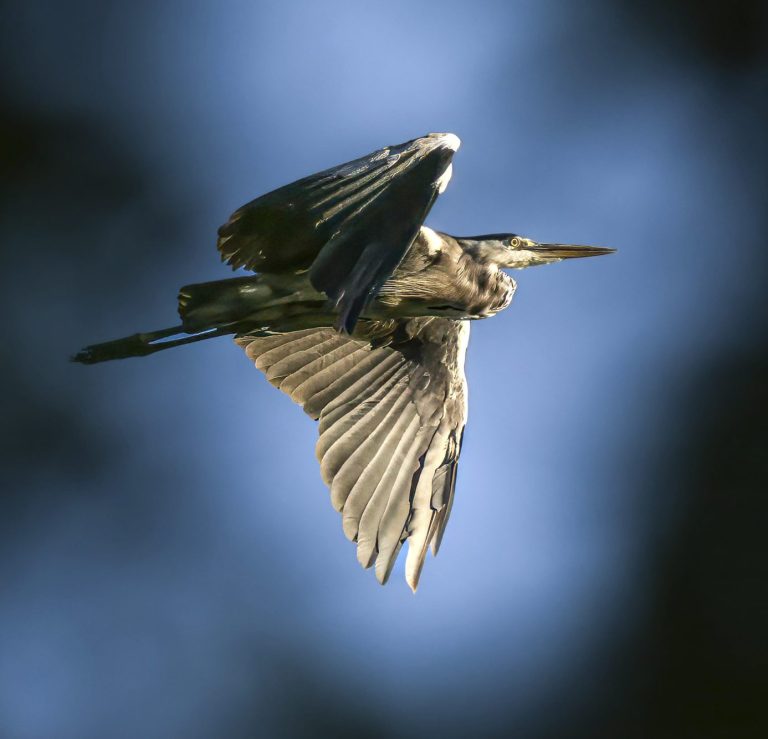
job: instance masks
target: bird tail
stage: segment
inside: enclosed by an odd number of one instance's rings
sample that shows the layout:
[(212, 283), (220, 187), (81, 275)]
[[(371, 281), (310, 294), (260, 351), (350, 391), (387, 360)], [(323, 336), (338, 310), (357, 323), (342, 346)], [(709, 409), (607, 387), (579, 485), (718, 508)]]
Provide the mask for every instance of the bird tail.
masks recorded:
[(167, 338), (187, 333), (181, 325), (151, 332), (139, 333), (112, 341), (87, 346), (71, 357), (71, 361), (86, 364), (92, 364), (106, 361), (147, 355), (170, 348), (232, 333), (232, 328), (222, 327), (205, 329), (177, 339)]

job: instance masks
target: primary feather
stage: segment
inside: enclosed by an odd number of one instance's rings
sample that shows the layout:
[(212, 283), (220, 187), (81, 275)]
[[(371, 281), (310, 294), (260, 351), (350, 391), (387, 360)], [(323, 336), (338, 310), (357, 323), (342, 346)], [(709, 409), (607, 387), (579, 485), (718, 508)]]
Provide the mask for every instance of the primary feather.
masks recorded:
[(362, 311), (395, 269), (411, 245), (441, 189), (447, 184), (446, 173), (459, 142), (453, 134), (432, 134), (400, 145), (387, 147), (353, 161), (307, 177), (268, 193), (239, 208), (219, 230), (218, 247), (223, 259), (231, 265), (265, 273), (293, 272), (308, 269), (311, 285), (331, 297), (338, 309), (337, 326), (351, 333)]
[(424, 316), (388, 325), (369, 322), (364, 331), (389, 345), (375, 348), (368, 339), (340, 335), (328, 327), (267, 336), (242, 335), (236, 340), (266, 377), (320, 422), (317, 454), (324, 480), (330, 486), (333, 505), (342, 515), (344, 533), (358, 545), (358, 560), (366, 567), (375, 565), (377, 579), (386, 583), (402, 542), (409, 540), (407, 580), (415, 591), (428, 546), (442, 531), (433, 521), (446, 522), (453, 481), (459, 446), (450, 440), (460, 439), (466, 419), (466, 383), (462, 369), (470, 326), (467, 322)]

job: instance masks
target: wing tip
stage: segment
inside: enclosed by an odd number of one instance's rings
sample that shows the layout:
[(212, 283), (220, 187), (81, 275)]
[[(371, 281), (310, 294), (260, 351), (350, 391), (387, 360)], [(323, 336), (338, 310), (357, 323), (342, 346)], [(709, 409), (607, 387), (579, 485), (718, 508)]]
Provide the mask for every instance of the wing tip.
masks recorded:
[(456, 134), (448, 132), (441, 133), (432, 133), (428, 134), (428, 138), (436, 139), (435, 143), (442, 148), (447, 148), (454, 152), (455, 152), (461, 147), (461, 140)]
[(420, 576), (421, 572), (414, 574), (406, 574), (406, 581), (413, 594), (416, 595), (419, 584)]

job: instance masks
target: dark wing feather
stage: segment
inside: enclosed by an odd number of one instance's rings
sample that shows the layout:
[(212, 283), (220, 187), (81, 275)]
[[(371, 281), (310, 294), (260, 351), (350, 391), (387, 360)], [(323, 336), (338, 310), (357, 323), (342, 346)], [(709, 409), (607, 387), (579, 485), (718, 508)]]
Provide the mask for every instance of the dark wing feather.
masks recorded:
[(469, 323), (440, 318), (417, 318), (409, 320), (361, 323), (355, 338), (339, 334), (330, 328), (311, 329), (264, 337), (243, 335), (236, 340), (270, 381), (303, 407), (310, 416), (319, 420), (318, 456), (324, 481), (330, 487), (333, 506), (342, 513), (344, 533), (357, 544), (358, 559), (364, 567), (375, 565), (376, 577), (386, 583), (403, 542), (410, 541), (405, 578), (415, 591), (429, 544), (436, 554), (452, 502), (461, 437), (466, 420), (466, 383), (463, 369)]
[(261, 196), (238, 209), (219, 230), (218, 247), (223, 259), (235, 268), (242, 267), (259, 272), (292, 272), (309, 269), (310, 280), (315, 289), (325, 292), (339, 307), (339, 327), (351, 333), (362, 310), (396, 268), (416, 236), (438, 194), (438, 186), (460, 142), (452, 134), (431, 134), (400, 145), (384, 148), (361, 158), (302, 179)]

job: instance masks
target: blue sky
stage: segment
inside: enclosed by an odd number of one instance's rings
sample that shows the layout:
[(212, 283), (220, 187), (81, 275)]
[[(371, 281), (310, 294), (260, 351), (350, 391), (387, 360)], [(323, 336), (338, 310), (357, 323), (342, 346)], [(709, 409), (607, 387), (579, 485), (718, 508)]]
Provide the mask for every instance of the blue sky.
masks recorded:
[[(720, 84), (702, 67), (681, 61), (602, 3), (163, 3), (128, 6), (44, 3), (17, 10), (16, 67), (5, 74), (8, 91), (19, 106), (86, 122), (140, 171), (141, 191), (102, 213), (70, 212), (46, 270), (30, 255), (15, 264), (21, 283), (47, 298), (9, 329), (34, 368), (36, 391), (69, 398), (89, 429), (78, 445), (106, 450), (102, 464), (67, 471), (44, 462), (17, 481), (51, 503), (19, 524), (8, 546), (14, 562), (0, 614), (2, 712), (14, 736), (97, 736), (119, 718), (116, 736), (210, 735), (223, 716), (255, 715), (276, 732), (286, 727), (270, 696), (276, 667), (292, 660), (388, 727), (427, 731), (438, 703), (441, 727), (483, 725), (502, 710), (528, 726), (549, 696), (578, 696), (580, 675), (595, 668), (642, 616), (649, 554), (674, 524), (674, 484), (647, 486), (657, 435), (676, 421), (667, 411), (696, 363), (741, 341), (754, 287), (754, 261), (737, 245), (758, 243), (760, 226), (753, 160), (757, 140), (748, 99), (760, 82), (746, 75), (737, 85)], [(266, 382), (229, 341), (206, 342), (141, 360), (87, 368), (62, 363), (77, 346), (173, 322), (177, 286), (227, 276), (214, 249), (216, 227), (242, 202), (292, 179), (430, 131), (453, 131), (463, 139), (451, 184), (427, 222), (452, 234), (515, 231), (537, 239), (614, 246), (617, 256), (518, 272), (518, 292), (509, 312), (473, 325), (469, 352), (470, 416), (452, 517), (439, 558), (428, 560), (418, 595), (410, 595), (399, 563), (386, 589), (359, 568), (319, 476), (313, 452), (315, 425)], [(23, 226), (6, 225), (10, 238), (50, 249), (51, 223), (30, 217)], [(77, 242), (77, 258), (69, 260), (66, 244)]]

